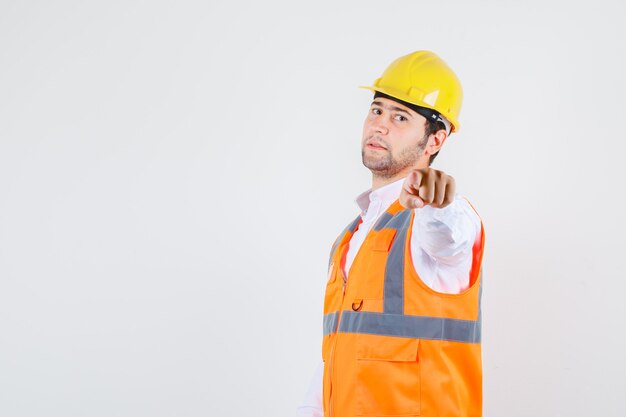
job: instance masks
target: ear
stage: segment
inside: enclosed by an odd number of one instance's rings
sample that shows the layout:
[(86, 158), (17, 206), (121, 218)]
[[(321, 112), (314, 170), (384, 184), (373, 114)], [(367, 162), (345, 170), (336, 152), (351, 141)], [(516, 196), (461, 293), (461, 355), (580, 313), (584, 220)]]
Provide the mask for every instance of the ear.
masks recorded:
[(448, 136), (448, 135), (444, 129), (441, 129), (436, 132), (430, 135), (427, 146), (424, 151), (428, 156), (430, 156), (438, 152), (443, 145)]

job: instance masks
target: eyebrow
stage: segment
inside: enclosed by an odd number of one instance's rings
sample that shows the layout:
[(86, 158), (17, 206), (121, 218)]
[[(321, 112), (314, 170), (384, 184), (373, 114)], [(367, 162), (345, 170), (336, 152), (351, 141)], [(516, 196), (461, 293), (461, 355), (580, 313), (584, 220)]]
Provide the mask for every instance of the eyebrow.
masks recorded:
[(387, 109), (394, 111), (402, 112), (406, 113), (409, 117), (412, 117), (412, 115), (406, 110), (402, 108), (395, 106), (384, 106), (382, 102), (378, 101), (374, 101), (373, 100), (372, 105), (376, 105), (384, 108)]

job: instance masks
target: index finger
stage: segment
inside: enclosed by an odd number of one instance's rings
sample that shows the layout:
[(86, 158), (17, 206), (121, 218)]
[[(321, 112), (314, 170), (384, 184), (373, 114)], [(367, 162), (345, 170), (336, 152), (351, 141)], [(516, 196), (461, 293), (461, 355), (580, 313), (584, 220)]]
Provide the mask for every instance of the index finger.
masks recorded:
[(413, 171), (408, 174), (403, 186), (404, 189), (411, 194), (417, 194), (420, 187), (423, 179), (423, 175), (418, 171)]

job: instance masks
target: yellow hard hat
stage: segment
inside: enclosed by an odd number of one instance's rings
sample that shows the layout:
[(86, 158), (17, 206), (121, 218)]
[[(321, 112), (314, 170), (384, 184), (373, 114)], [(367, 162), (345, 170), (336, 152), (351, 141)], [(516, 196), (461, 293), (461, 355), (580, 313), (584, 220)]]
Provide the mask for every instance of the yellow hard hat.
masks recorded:
[(429, 51), (417, 51), (397, 59), (389, 65), (380, 78), (376, 79), (373, 86), (359, 86), (373, 91), (377, 91), (405, 102), (437, 111), (451, 123), (451, 131), (455, 132), (459, 130), (458, 118), (462, 102), (463, 94), (460, 82), (456, 75), (444, 61), (434, 53)]

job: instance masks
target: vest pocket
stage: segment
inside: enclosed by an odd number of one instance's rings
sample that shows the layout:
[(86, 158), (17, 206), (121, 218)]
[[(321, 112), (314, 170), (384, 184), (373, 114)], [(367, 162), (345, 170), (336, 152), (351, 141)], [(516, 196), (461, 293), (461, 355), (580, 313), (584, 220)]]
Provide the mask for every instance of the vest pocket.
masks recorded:
[(338, 267), (334, 265), (329, 273), (329, 278), (326, 285), (325, 295), (324, 302), (324, 311), (327, 312), (336, 311), (340, 309), (342, 299), (343, 283), (341, 278), (337, 279), (338, 271)]
[(419, 339), (366, 335), (360, 335), (357, 345), (357, 372), (355, 392), (355, 411), (358, 416), (420, 416), (420, 372), (418, 356)]
[(373, 237), (366, 239), (353, 264), (352, 272), (357, 279), (352, 278), (355, 282), (352, 286), (352, 292), (351, 296), (366, 300), (382, 300), (384, 294), (385, 270), (390, 248), (393, 242), (396, 233), (396, 229), (384, 229), (377, 232)]

